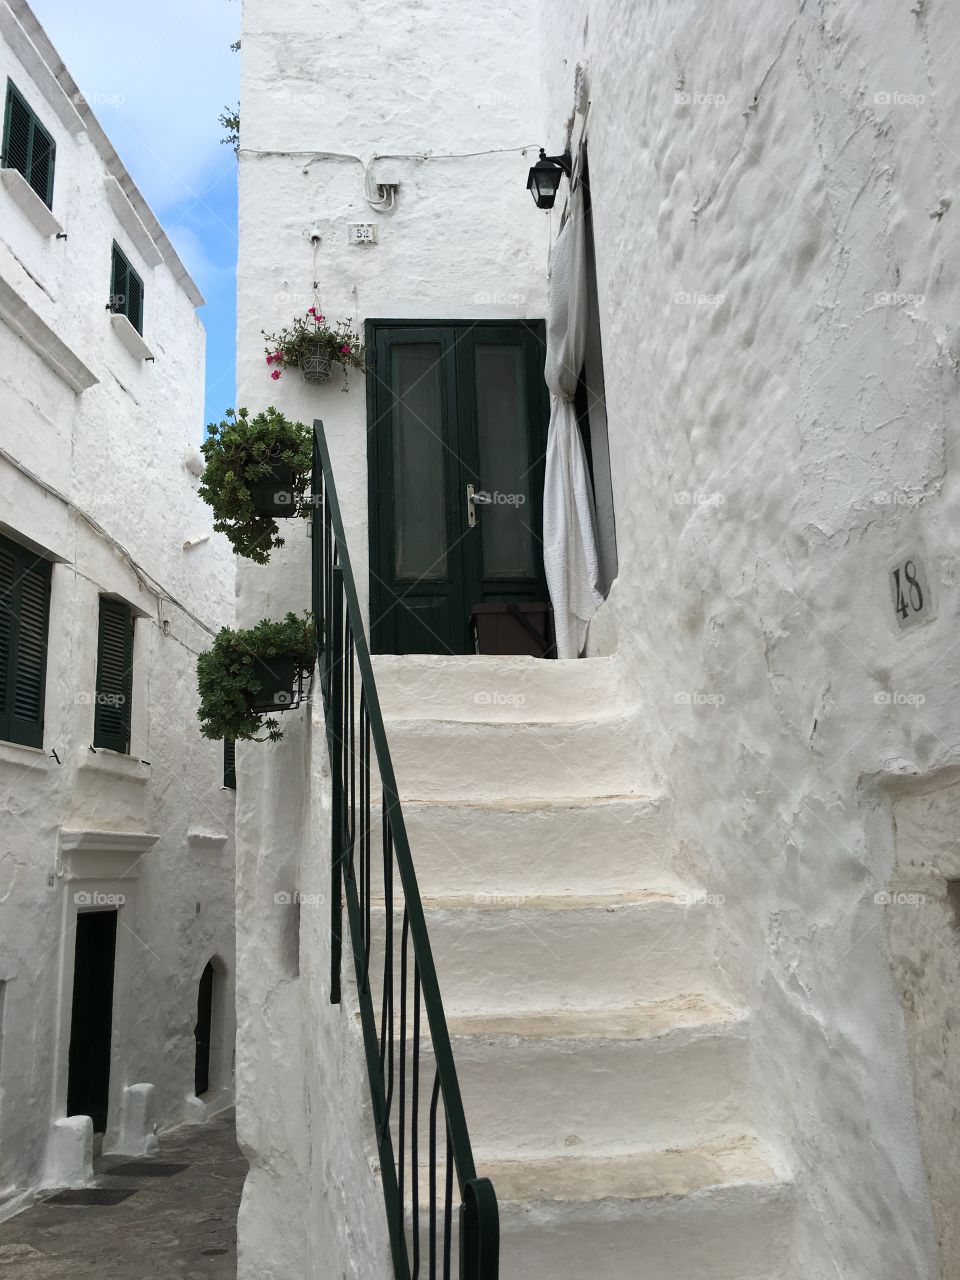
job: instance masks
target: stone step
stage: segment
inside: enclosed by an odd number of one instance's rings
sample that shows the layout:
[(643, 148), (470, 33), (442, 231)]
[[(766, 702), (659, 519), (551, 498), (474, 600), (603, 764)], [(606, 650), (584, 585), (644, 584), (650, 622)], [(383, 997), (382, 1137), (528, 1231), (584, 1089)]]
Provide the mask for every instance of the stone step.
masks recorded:
[(526, 894), (551, 889), (561, 892), (587, 893), (673, 882), (672, 851), (668, 806), (660, 799), (637, 796), (615, 796), (596, 799), (563, 797), (550, 800), (504, 800), (479, 803), (414, 801), (403, 805), (411, 851), (422, 891), (427, 894), (466, 893)]
[(639, 720), (635, 715), (613, 714), (602, 716), (592, 714), (589, 718), (563, 721), (477, 722), (396, 718), (386, 723), (388, 739), (403, 803), (413, 800), (467, 800), (596, 797), (637, 794), (642, 780), (639, 744)]
[[(713, 944), (715, 909), (702, 899), (690, 899), (672, 890), (647, 889), (582, 895), (483, 895), (423, 899), (428, 931), (446, 1012), (512, 1012), (570, 1009), (588, 1010), (669, 998), (692, 990), (713, 989), (718, 983)], [(379, 980), (382, 972), (385, 918), (382, 901), (373, 903), (371, 973), (375, 1007), (379, 1007)], [(394, 907), (394, 967), (399, 972), (400, 912)]]
[(579, 718), (602, 707), (614, 709), (618, 700), (617, 660), (613, 658), (562, 661), (540, 660), (529, 657), (410, 655), (376, 655), (372, 660), (384, 717), (429, 718), (445, 720), (555, 718)]
[[(577, 1153), (545, 1159), (503, 1160), (486, 1159), (478, 1163), (478, 1175), (490, 1177), (498, 1198), (500, 1225), (500, 1280), (689, 1280), (794, 1280), (788, 1260), (794, 1187), (775, 1171), (774, 1163), (751, 1134), (720, 1142), (607, 1155)], [(426, 1170), (420, 1172), (421, 1257), (427, 1256)], [(410, 1243), (412, 1215), (407, 1211), (407, 1236)], [(442, 1169), (436, 1185), (444, 1186)]]
[[(747, 1021), (742, 1012), (701, 993), (690, 993), (668, 1000), (594, 1010), (455, 1015), (447, 1020), (466, 1114), (478, 1160), (485, 1154), (525, 1156), (564, 1155), (573, 1147), (578, 1152), (630, 1150), (640, 1134), (646, 1144), (691, 1143), (742, 1131), (752, 1120), (747, 1079)], [(421, 1115), (426, 1115), (436, 1067), (429, 1040), (420, 1039)], [(408, 1026), (408, 1069), (414, 1057)]]

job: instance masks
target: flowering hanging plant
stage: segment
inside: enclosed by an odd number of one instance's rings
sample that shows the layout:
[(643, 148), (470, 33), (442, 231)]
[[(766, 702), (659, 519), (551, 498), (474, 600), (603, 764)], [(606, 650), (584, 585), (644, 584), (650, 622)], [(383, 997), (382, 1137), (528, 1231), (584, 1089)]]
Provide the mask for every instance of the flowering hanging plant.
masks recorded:
[(363, 371), (365, 367), (363, 342), (358, 333), (353, 331), (348, 321), (339, 321), (331, 326), (316, 307), (311, 307), (304, 317), (297, 317), (290, 326), (273, 335), (263, 333), (267, 340), (266, 363), (270, 368), (272, 380), (280, 379), (283, 369), (300, 366), (303, 360), (319, 350), (346, 373), (350, 367)]

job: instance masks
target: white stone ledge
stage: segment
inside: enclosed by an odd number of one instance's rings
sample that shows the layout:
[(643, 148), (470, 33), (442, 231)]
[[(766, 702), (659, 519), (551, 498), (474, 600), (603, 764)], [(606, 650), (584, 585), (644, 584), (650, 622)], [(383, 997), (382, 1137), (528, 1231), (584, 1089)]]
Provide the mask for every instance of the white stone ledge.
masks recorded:
[(126, 316), (118, 313), (111, 313), (110, 318), (114, 332), (130, 353), (137, 359), (144, 361), (153, 359), (153, 354), (151, 350)]
[(12, 199), (42, 235), (49, 237), (62, 233), (63, 227), (19, 170), (9, 167), (0, 168), (0, 181)]
[(20, 294), (7, 281), (0, 279), (0, 320), (7, 324), (43, 361), (50, 369), (75, 391), (80, 392), (97, 384), (99, 379), (59, 337)]
[(4, 741), (0, 741), (0, 765), (8, 764), (21, 770), (36, 768), (48, 770), (56, 766), (56, 762), (45, 749), (32, 747), (21, 744)]
[(66, 879), (131, 879), (135, 877), (139, 863), (160, 838), (158, 834), (139, 832), (107, 831), (92, 829), (60, 829), (60, 852)]
[(81, 770), (85, 770), (144, 784), (149, 781), (151, 774), (151, 766), (138, 758), (106, 748), (101, 747), (92, 749), (86, 748), (80, 754), (78, 766)]
[(108, 174), (104, 179), (104, 186), (110, 204), (119, 221), (132, 240), (146, 265), (152, 267), (160, 265), (164, 260), (161, 252), (134, 208), (128, 196), (114, 176)]

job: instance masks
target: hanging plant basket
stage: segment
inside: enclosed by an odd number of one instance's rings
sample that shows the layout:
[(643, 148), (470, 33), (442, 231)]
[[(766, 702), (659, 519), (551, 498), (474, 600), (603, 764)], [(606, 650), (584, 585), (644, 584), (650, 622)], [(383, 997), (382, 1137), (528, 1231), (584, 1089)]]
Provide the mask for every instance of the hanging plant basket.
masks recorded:
[(270, 467), (268, 477), (249, 484), (251, 497), (255, 511), (259, 515), (275, 518), (289, 518), (297, 515), (299, 502), (298, 479), (291, 465), (284, 462), (277, 462)]
[(270, 407), (251, 418), (246, 409), (228, 409), (224, 421), (210, 425), (203, 449), (206, 464), (197, 494), (213, 508), (215, 531), (226, 533), (236, 553), (261, 564), (268, 563), (272, 549), (283, 545), (277, 522), (278, 518), (307, 517), (311, 510), (308, 498), (312, 465), (312, 434), (304, 424), (287, 420), (276, 408)]
[(346, 319), (330, 325), (316, 307), (311, 307), (305, 316), (296, 318), (289, 326), (274, 334), (263, 333), (267, 340), (266, 361), (272, 380), (278, 380), (285, 369), (299, 368), (303, 381), (312, 385), (323, 385), (330, 381), (334, 367), (340, 368), (344, 374), (344, 390), (347, 390), (347, 374), (352, 370), (365, 372), (363, 340)]
[(332, 375), (334, 359), (331, 347), (312, 342), (305, 347), (300, 357), (300, 372), (305, 383), (312, 384), (323, 384), (329, 381)]
[(301, 663), (295, 655), (278, 655), (268, 659), (255, 657), (252, 664), (252, 674), (260, 689), (251, 695), (251, 709), (259, 713), (266, 713), (289, 710), (299, 706), (302, 696), (302, 686), (303, 672)]
[(212, 739), (275, 741), (283, 737), (275, 713), (298, 708), (302, 701), (304, 679), (314, 668), (316, 649), (315, 628), (311, 619), (288, 613), (281, 621), (262, 620), (255, 627), (242, 630), (223, 628), (215, 638), (211, 648), (199, 656), (197, 663), (199, 702), (198, 715), (203, 736)]

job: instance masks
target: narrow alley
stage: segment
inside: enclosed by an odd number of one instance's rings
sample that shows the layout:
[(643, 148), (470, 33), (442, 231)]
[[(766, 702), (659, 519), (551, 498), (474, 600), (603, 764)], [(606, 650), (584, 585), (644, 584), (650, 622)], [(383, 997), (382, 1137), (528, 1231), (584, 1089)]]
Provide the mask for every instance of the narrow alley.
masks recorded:
[(0, 1271), (6, 1280), (81, 1280), (86, 1277), (108, 1280), (229, 1280), (236, 1276), (236, 1221), (246, 1163), (236, 1144), (232, 1110), (203, 1126), (184, 1127), (162, 1138), (160, 1153), (150, 1160), (106, 1155), (95, 1160), (95, 1185), (86, 1189), (46, 1193), (33, 1207), (0, 1225)]

